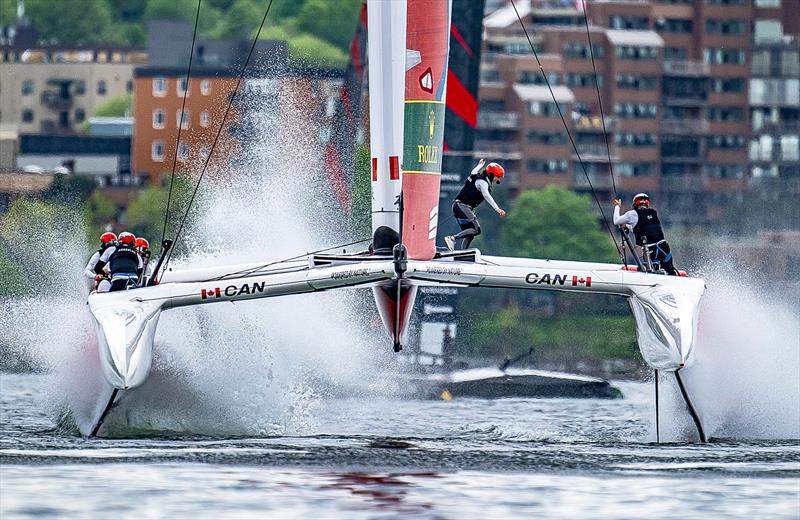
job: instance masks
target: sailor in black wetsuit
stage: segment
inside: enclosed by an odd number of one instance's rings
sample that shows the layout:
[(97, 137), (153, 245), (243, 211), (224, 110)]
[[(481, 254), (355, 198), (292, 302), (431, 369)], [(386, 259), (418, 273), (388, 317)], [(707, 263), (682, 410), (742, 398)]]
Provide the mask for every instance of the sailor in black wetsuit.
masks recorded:
[(627, 226), (632, 229), (635, 237), (636, 243), (644, 249), (655, 269), (662, 269), (669, 275), (678, 276), (679, 274), (673, 264), (672, 254), (669, 245), (665, 239), (662, 227), (659, 219), (656, 210), (650, 207), (650, 197), (644, 193), (640, 193), (633, 197), (633, 209), (620, 216), (620, 199), (614, 201), (615, 205), (613, 221), (615, 226)]
[(484, 162), (482, 158), (476, 167), (472, 170), (463, 187), (457, 195), (452, 208), (453, 213), (462, 231), (454, 236), (446, 236), (444, 240), (450, 250), (463, 250), (468, 248), (472, 240), (481, 233), (480, 225), (474, 212), (475, 208), (485, 200), (497, 213), (501, 217), (505, 217), (506, 212), (496, 204), (491, 195), (491, 186), (493, 182), (499, 183), (505, 172), (502, 166), (494, 162), (488, 164), (484, 170), (483, 166)]
[(111, 284), (110, 291), (123, 290), (136, 287), (143, 264), (142, 258), (136, 250), (136, 238), (132, 233), (124, 232), (118, 236), (117, 245), (107, 248), (102, 254), (95, 267), (97, 274), (101, 273), (106, 264), (108, 264), (111, 278)]

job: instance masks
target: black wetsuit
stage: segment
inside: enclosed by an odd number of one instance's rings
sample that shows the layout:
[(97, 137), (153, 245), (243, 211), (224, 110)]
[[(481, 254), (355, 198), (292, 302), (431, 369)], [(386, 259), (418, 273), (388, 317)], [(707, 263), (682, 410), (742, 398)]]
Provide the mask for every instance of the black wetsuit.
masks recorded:
[(491, 193), (491, 181), (485, 173), (486, 172), (482, 172), (476, 175), (470, 175), (462, 188), (455, 198), (452, 208), (453, 214), (458, 224), (462, 231), (455, 236), (455, 250), (461, 250), (468, 249), (471, 242), (475, 237), (481, 234), (481, 230), (480, 225), (474, 211), (476, 207), (485, 200), (484, 196), (475, 184), (479, 180), (483, 180), (487, 183), (489, 192)]
[(669, 245), (665, 239), (662, 227), (659, 219), (656, 210), (648, 207), (641, 206), (634, 208), (639, 219), (633, 229), (637, 245), (641, 245), (649, 257), (654, 269), (662, 269), (669, 275), (677, 276), (679, 274), (673, 264), (672, 254)]

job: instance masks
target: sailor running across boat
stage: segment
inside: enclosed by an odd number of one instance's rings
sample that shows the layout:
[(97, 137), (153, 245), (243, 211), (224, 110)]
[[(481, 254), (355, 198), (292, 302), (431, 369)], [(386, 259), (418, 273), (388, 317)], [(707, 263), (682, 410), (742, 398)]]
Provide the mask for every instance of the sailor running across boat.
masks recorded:
[(633, 208), (620, 216), (620, 199), (615, 199), (613, 221), (614, 225), (631, 229), (634, 233), (636, 245), (642, 247), (645, 262), (655, 270), (663, 269), (668, 275), (680, 276), (673, 264), (673, 258), (669, 244), (665, 239), (663, 230), (656, 210), (650, 207), (650, 197), (645, 193), (640, 193), (634, 196), (632, 203)]
[(445, 242), (450, 250), (463, 250), (468, 249), (471, 242), (475, 237), (481, 234), (481, 228), (474, 210), (485, 200), (500, 217), (505, 217), (506, 213), (494, 200), (491, 194), (491, 187), (493, 183), (499, 184), (505, 173), (504, 167), (495, 162), (491, 162), (484, 168), (485, 159), (481, 159), (472, 171), (454, 201), (452, 208), (453, 215), (462, 231), (456, 235), (444, 237)]

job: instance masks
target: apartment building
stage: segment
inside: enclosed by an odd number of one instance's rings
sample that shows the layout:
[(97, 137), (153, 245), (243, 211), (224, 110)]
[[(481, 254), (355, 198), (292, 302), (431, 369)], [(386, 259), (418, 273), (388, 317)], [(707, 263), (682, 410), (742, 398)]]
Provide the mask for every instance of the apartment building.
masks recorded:
[(49, 134), (68, 135), (78, 133), (85, 121), (94, 114), (97, 107), (116, 97), (131, 93), (133, 89), (133, 71), (136, 66), (146, 62), (146, 53), (140, 49), (108, 47), (30, 47), (8, 44), (0, 46), (0, 123), (13, 126), (19, 134)]
[[(590, 184), (604, 196), (612, 194), (611, 168), (618, 193), (625, 196), (644, 190), (656, 196), (670, 221), (709, 222), (723, 217), (726, 209), (758, 177), (778, 178), (796, 175), (797, 131), (790, 128), (797, 123), (797, 31), (799, 12), (785, 0), (595, 0), (588, 2), (590, 27), (587, 35), (583, 13), (559, 0), (535, 0), (517, 5), (558, 103), (557, 107), (511, 6), (505, 6), (486, 16), (477, 152), (508, 161), (520, 189), (555, 183), (586, 191)], [(751, 136), (757, 123), (764, 133)], [(764, 160), (748, 165), (755, 158)]]

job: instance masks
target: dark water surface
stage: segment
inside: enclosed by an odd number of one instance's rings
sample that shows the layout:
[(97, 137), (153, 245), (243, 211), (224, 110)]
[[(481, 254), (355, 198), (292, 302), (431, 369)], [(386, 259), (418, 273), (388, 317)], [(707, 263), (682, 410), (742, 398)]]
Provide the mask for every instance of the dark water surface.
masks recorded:
[(797, 440), (722, 440), (705, 445), (674, 443), (657, 445), (652, 442), (651, 388), (637, 383), (621, 384), (625, 400), (534, 399), (427, 401), (344, 399), (317, 402), (303, 432), (292, 436), (245, 436), (171, 435), (128, 426), (131, 410), (110, 418), (107, 433), (120, 438), (87, 440), (55, 426), (53, 414), (43, 403), (45, 376), (1, 374), (0, 518), (300, 518), (737, 518), (800, 518), (800, 447)]

